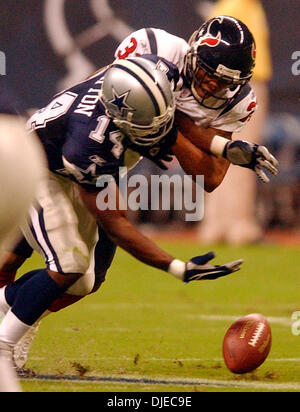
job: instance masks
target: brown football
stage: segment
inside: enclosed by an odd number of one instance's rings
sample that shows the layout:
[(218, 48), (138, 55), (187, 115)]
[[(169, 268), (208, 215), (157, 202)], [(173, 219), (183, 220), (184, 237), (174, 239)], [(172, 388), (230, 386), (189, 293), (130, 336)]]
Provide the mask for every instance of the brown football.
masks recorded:
[(250, 314), (237, 320), (228, 330), (223, 341), (223, 355), (226, 365), (230, 371), (237, 374), (241, 374), (251, 372), (261, 365), (265, 360), (270, 352), (272, 337), (270, 325), (264, 316), (260, 314)]

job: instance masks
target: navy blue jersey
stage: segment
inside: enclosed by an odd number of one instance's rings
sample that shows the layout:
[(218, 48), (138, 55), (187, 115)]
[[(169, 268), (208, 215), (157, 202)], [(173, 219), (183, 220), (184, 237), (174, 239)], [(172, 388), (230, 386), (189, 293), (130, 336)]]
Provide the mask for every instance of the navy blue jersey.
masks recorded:
[[(103, 79), (106, 69), (103, 70), (89, 79), (56, 95), (52, 101), (44, 108), (36, 112), (28, 121), (28, 129), (37, 133), (45, 150), (48, 161), (49, 169), (53, 172), (67, 176), (78, 183), (84, 185), (95, 185), (101, 174), (117, 176), (120, 168), (124, 165), (124, 152), (126, 148), (124, 144), (124, 136), (106, 114), (105, 109), (98, 96), (103, 83)], [(176, 84), (178, 77), (178, 70), (171, 62), (169, 67), (164, 67), (169, 79), (172, 84)], [(168, 62), (158, 57), (150, 55), (146, 57), (159, 63), (164, 62), (168, 66)]]
[(124, 136), (114, 124), (112, 120), (106, 116), (105, 109), (99, 99), (98, 94), (101, 87), (105, 70), (92, 77), (92, 78), (58, 94), (46, 107), (36, 112), (29, 120), (27, 125), (30, 130), (35, 130), (46, 152), (49, 168), (53, 172), (63, 175), (68, 176), (77, 183), (95, 185), (98, 177), (104, 174), (116, 175), (124, 160), (124, 148), (122, 141)]

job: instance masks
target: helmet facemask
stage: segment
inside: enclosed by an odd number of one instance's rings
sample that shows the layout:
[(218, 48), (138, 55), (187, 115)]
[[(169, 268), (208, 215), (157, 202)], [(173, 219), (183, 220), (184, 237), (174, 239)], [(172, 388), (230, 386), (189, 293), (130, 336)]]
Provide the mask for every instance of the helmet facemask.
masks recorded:
[[(187, 53), (185, 58), (184, 73), (193, 95), (198, 102), (203, 106), (210, 109), (220, 109), (227, 105), (238, 94), (251, 78), (255, 59), (255, 43), (251, 34), (245, 25), (236, 19), (226, 16), (219, 16), (203, 24), (200, 29), (194, 32), (189, 41), (190, 49)], [(219, 91), (215, 93), (208, 93), (202, 86), (203, 82), (208, 76), (215, 79), (224, 84), (224, 87)], [(197, 91), (199, 87), (205, 94), (200, 96)], [(203, 70), (204, 75), (199, 78), (199, 69)], [(236, 41), (238, 36), (240, 36), (240, 41)]]
[(160, 116), (153, 118), (152, 124), (144, 125), (140, 125), (126, 120), (120, 119), (114, 119), (113, 121), (120, 130), (127, 136), (131, 143), (138, 146), (152, 146), (160, 142), (163, 138), (171, 129), (173, 125), (174, 121), (175, 103), (174, 106), (168, 107), (166, 113)]
[(103, 86), (100, 92), (100, 99), (105, 107), (107, 116), (109, 116), (122, 133), (126, 135), (131, 147), (133, 146), (140, 147), (152, 146), (160, 142), (171, 129), (174, 121), (175, 101), (170, 82), (165, 73), (158, 69), (154, 63), (141, 57), (115, 61), (110, 67), (108, 76), (105, 75)]
[[(238, 71), (229, 69), (220, 64), (216, 70), (213, 69), (200, 60), (196, 52), (192, 48), (186, 56), (185, 67), (185, 75), (190, 87), (191, 92), (197, 101), (203, 106), (209, 109), (218, 110), (229, 104), (233, 97), (237, 95), (247, 83), (252, 76), (252, 74), (246, 78), (240, 78)], [(214, 78), (225, 85), (219, 92), (209, 92), (202, 87), (204, 81), (207, 77)], [(204, 95), (200, 96), (197, 91), (196, 86), (200, 88), (203, 91)], [(198, 77), (199, 69), (203, 70), (203, 74), (200, 78)]]

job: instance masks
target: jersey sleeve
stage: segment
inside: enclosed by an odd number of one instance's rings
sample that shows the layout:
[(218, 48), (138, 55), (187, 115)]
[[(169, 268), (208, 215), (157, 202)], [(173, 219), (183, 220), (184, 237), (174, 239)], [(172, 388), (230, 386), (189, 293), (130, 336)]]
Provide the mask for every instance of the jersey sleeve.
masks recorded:
[(158, 69), (165, 73), (167, 76), (169, 81), (172, 85), (172, 89), (175, 90), (177, 86), (179, 79), (179, 72), (177, 66), (167, 60), (166, 59), (156, 55), (151, 54), (147, 54), (142, 57), (153, 62), (157, 65)]
[(233, 133), (240, 132), (248, 122), (255, 111), (257, 106), (257, 102), (256, 97), (252, 89), (249, 85), (246, 85), (224, 109), (213, 110), (205, 108), (198, 103), (193, 96), (190, 90), (184, 87), (177, 98), (176, 103), (177, 110), (183, 112), (193, 120), (197, 126), (207, 128), (209, 127)]
[[(124, 148), (121, 141), (122, 135), (107, 117), (103, 116), (100, 118), (92, 118), (88, 128), (86, 124), (75, 123), (71, 128), (69, 125), (69, 132), (65, 143), (62, 149), (62, 158), (65, 170), (69, 177), (80, 185), (87, 186), (97, 186), (97, 182), (100, 177), (104, 175), (110, 175), (114, 177), (118, 175), (119, 168), (123, 166), (124, 156)], [(102, 128), (103, 133), (100, 133)]]
[(115, 51), (115, 58), (124, 59), (128, 57), (139, 56), (150, 54), (157, 55), (164, 58), (175, 65), (176, 65), (180, 73), (182, 72), (184, 64), (184, 58), (189, 46), (185, 40), (160, 29), (150, 28), (144, 28), (134, 32), (125, 38)]

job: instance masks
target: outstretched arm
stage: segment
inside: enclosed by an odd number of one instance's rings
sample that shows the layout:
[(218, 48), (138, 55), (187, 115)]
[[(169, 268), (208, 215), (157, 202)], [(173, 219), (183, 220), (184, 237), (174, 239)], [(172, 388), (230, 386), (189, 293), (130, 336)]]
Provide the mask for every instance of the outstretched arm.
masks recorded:
[(223, 265), (212, 265), (207, 263), (215, 257), (212, 252), (203, 256), (198, 256), (192, 259), (187, 263), (175, 258), (155, 244), (152, 240), (145, 236), (128, 221), (125, 211), (119, 206), (123, 203), (116, 183), (110, 183), (108, 187), (108, 193), (112, 196), (116, 196), (116, 206), (115, 210), (100, 210), (97, 206), (97, 199), (98, 193), (89, 191), (82, 187), (80, 187), (81, 196), (87, 208), (93, 215), (100, 226), (104, 229), (108, 236), (114, 243), (122, 248), (136, 258), (144, 263), (170, 273), (177, 278), (185, 282), (193, 280), (213, 279), (230, 274), (240, 269), (242, 261), (240, 260)]
[(189, 140), (179, 132), (176, 142), (172, 147), (172, 151), (178, 160), (182, 168), (186, 174), (193, 176), (193, 178), (198, 175), (204, 175), (204, 188), (207, 192), (211, 192), (219, 186), (223, 180), (230, 165), (230, 162), (223, 158), (216, 156), (198, 148)]
[(193, 176), (200, 175), (204, 176), (205, 189), (207, 192), (211, 192), (219, 186), (223, 180), (227, 172), (230, 165), (229, 161), (222, 157), (214, 155), (210, 151), (211, 143), (214, 137), (217, 133), (227, 139), (231, 139), (232, 134), (225, 131), (216, 130), (212, 128), (204, 128), (196, 125), (193, 120), (181, 112), (177, 111), (175, 122), (179, 130), (177, 139), (175, 145), (171, 147), (173, 152), (177, 158), (181, 166), (186, 173)]
[(118, 187), (114, 181), (104, 190), (107, 190), (112, 199), (116, 199), (115, 210), (100, 210), (97, 206), (97, 200), (98, 192), (94, 191), (91, 192), (80, 186), (80, 190), (81, 196), (86, 206), (93, 215), (99, 224), (104, 230), (112, 241), (117, 245), (144, 263), (155, 267), (159, 269), (167, 271), (170, 264), (174, 258), (169, 254), (157, 246), (157, 245), (135, 228), (127, 218), (126, 210), (122, 210), (121, 204), (123, 203)]
[[(235, 165), (253, 170), (264, 183), (268, 183), (269, 179), (266, 174), (265, 170), (276, 176), (278, 173), (278, 160), (270, 153), (266, 147), (255, 144), (248, 141), (239, 140), (231, 141), (231, 133), (211, 128), (206, 129), (198, 126), (187, 116), (180, 112), (176, 112), (176, 122), (179, 129), (187, 139), (189, 139), (194, 145), (200, 149), (217, 156), (218, 160), (222, 159), (226, 159), (231, 163)], [(224, 163), (223, 170), (225, 172), (224, 177), (226, 173)]]
[[(183, 135), (192, 143), (198, 148), (207, 152), (211, 154), (211, 145), (214, 138), (216, 134), (220, 135), (229, 140), (233, 139), (232, 138), (232, 133), (230, 132), (215, 129), (210, 127), (206, 128), (196, 125), (194, 121), (188, 116), (182, 112), (176, 111), (175, 118), (175, 122), (178, 128)], [(221, 158), (220, 160), (225, 160)]]

